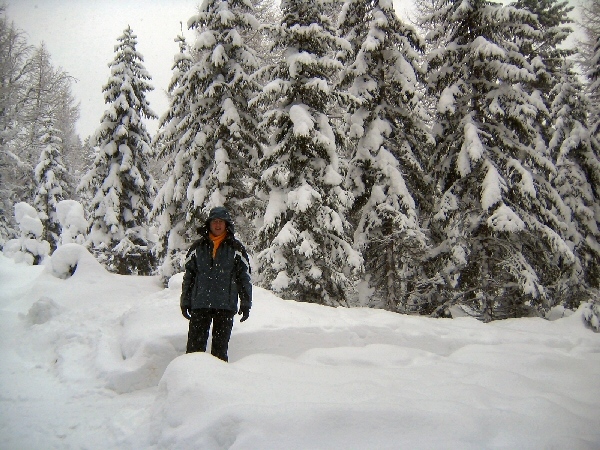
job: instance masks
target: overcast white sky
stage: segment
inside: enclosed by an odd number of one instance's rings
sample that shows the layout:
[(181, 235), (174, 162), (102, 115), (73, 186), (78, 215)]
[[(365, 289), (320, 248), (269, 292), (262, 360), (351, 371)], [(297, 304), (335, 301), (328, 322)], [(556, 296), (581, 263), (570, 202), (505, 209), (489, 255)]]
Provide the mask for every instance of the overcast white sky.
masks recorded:
[[(174, 55), (179, 51), (174, 39), (181, 32), (180, 21), (187, 32), (187, 20), (196, 13), (199, 0), (8, 0), (7, 16), (19, 27), (27, 33), (29, 44), (38, 46), (43, 40), (49, 51), (54, 65), (61, 67), (78, 80), (73, 89), (74, 95), (81, 103), (81, 117), (77, 125), (82, 139), (93, 133), (98, 126), (105, 108), (102, 86), (107, 82), (110, 72), (108, 65), (114, 58), (114, 46), (129, 24), (138, 38), (137, 50), (144, 56), (144, 65), (152, 77), (152, 84), (155, 89), (148, 97), (154, 112), (160, 116), (168, 106), (165, 91), (171, 78), (171, 68)], [(157, 123), (147, 123), (148, 129), (154, 134)]]
[[(147, 96), (156, 115), (162, 115), (169, 105), (165, 93), (172, 74), (171, 69), (174, 55), (179, 51), (174, 39), (181, 33), (181, 21), (186, 36), (191, 40), (192, 34), (187, 31), (187, 20), (196, 13), (200, 0), (0, 0), (8, 4), (7, 15), (18, 27), (27, 33), (29, 44), (37, 46), (43, 41), (49, 50), (54, 66), (60, 66), (77, 80), (73, 88), (74, 95), (81, 103), (81, 117), (77, 125), (80, 136), (84, 139), (96, 130), (105, 109), (102, 87), (107, 81), (110, 73), (108, 65), (114, 58), (114, 46), (129, 24), (138, 38), (137, 50), (144, 56), (144, 65), (151, 76), (155, 90)], [(412, 0), (394, 0), (395, 8), (403, 16)], [(157, 127), (157, 121), (146, 122), (149, 130), (153, 135)], [(577, 0), (569, 0), (573, 5)]]

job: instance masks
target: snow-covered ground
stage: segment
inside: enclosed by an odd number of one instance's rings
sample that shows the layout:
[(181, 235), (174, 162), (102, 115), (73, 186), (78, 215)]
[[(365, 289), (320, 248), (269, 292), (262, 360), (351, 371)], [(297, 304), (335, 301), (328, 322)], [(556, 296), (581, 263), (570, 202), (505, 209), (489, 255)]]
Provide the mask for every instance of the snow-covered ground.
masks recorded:
[[(0, 447), (4, 449), (226, 449), (600, 449), (600, 335), (584, 327), (580, 311), (559, 320), (519, 319), (484, 324), (468, 317), (446, 320), (399, 315), (379, 310), (332, 308), (283, 300), (256, 287), (250, 320), (234, 325), (229, 365), (206, 354), (184, 355), (188, 324), (179, 311), (180, 276), (173, 279), (168, 289), (163, 289), (154, 277), (121, 277), (105, 272), (83, 248), (71, 243), (45, 267), (17, 264), (0, 254)], [(71, 262), (80, 261), (74, 276), (62, 280)]]

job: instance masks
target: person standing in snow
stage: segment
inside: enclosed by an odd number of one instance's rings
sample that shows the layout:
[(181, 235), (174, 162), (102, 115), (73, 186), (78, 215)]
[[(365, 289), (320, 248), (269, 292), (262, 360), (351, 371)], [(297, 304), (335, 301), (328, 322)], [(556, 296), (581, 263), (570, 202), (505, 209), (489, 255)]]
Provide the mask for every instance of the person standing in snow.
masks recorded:
[(252, 299), (252, 290), (249, 260), (245, 247), (234, 237), (234, 226), (228, 211), (225, 207), (217, 207), (212, 209), (204, 226), (201, 230), (203, 236), (193, 244), (187, 254), (180, 303), (182, 314), (189, 322), (187, 353), (206, 351), (209, 330), (212, 322), (212, 332), (211, 355), (228, 362), (228, 347), (236, 311), (242, 316), (240, 322), (248, 320)]

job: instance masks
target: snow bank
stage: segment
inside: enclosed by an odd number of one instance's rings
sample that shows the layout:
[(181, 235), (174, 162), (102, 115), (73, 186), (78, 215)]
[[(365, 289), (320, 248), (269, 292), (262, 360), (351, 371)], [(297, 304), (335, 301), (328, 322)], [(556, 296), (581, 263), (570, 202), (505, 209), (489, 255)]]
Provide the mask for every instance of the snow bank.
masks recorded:
[[(600, 369), (597, 358), (581, 358), (579, 338), (585, 335), (598, 345), (598, 340), (582, 331), (580, 317), (555, 324), (542, 320), (510, 321), (490, 326), (469, 319), (437, 320), (400, 316), (369, 310), (340, 310), (289, 304), (291, 311), (279, 316), (281, 327), (268, 330), (261, 327), (261, 337), (250, 330), (232, 342), (234, 349), (244, 345), (243, 341), (252, 341), (255, 352), (235, 353), (234, 364), (226, 364), (205, 354), (184, 355), (171, 362), (161, 381), (152, 414), (150, 447), (157, 448), (258, 448), (264, 449), (357, 448), (592, 448), (600, 437), (590, 426), (596, 424), (600, 395), (581, 388), (579, 376), (587, 377), (598, 388)], [(568, 329), (577, 330), (578, 338), (562, 334)], [(261, 303), (272, 301), (260, 295)]]
[[(437, 319), (400, 315), (368, 308), (344, 309), (285, 301), (257, 287), (249, 321), (234, 324), (229, 365), (206, 354), (184, 355), (188, 324), (179, 311), (181, 273), (172, 278), (167, 289), (162, 289), (159, 278), (112, 275), (93, 262), (85, 249), (74, 244), (55, 255), (47, 268), (17, 264), (0, 254), (0, 382), (2, 386), (0, 433), (4, 448), (89, 448), (118, 449), (204, 448), (275, 449), (496, 448), (550, 448), (593, 449), (600, 445), (600, 335), (583, 326), (583, 309), (558, 320), (518, 319), (485, 324), (470, 318)], [(63, 278), (75, 263), (75, 275)]]
[(84, 246), (73, 243), (60, 246), (51, 256), (46, 264), (46, 271), (57, 278), (66, 279), (73, 275), (78, 269), (87, 273), (103, 274), (107, 273), (103, 266), (94, 258)]

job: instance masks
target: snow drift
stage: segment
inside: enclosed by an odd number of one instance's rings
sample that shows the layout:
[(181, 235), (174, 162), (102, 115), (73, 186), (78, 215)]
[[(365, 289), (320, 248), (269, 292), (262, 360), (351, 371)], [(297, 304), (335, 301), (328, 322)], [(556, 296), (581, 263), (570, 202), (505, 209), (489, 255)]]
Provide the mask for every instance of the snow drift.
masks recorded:
[(229, 365), (206, 354), (184, 355), (188, 322), (179, 314), (180, 274), (172, 279), (168, 289), (163, 289), (157, 278), (113, 275), (103, 270), (83, 248), (73, 244), (61, 252), (56, 252), (45, 267), (17, 264), (0, 254), (0, 358), (1, 406), (0, 435), (4, 448), (279, 449), (442, 448), (551, 448), (594, 449), (600, 447), (600, 335), (583, 326), (581, 310), (557, 320), (517, 319), (485, 324), (470, 318), (438, 319), (399, 315), (381, 310), (335, 308), (285, 301), (257, 287), (249, 321), (234, 326)]

